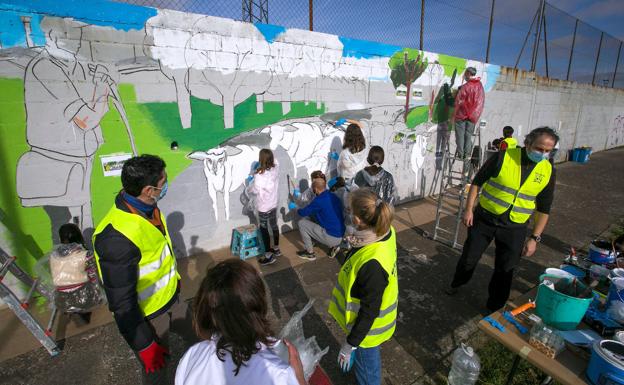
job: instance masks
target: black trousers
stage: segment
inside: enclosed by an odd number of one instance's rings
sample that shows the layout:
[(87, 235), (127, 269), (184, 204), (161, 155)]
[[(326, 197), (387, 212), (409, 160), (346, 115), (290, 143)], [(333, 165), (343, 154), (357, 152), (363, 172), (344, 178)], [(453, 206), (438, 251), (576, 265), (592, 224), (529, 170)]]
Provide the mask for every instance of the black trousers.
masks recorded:
[(488, 309), (494, 311), (503, 307), (509, 297), (513, 276), (513, 272), (520, 259), (527, 233), (527, 226), (507, 226), (494, 224), (479, 215), (474, 216), (473, 226), (468, 229), (468, 236), (464, 245), (462, 254), (458, 262), (451, 286), (456, 288), (465, 284), (471, 279), (482, 255), (494, 239), (495, 245), (495, 268), (489, 283), (487, 305)]
[(277, 210), (276, 208), (266, 212), (258, 212), (259, 220), (259, 225), (264, 245), (265, 251), (269, 252), (271, 245), (270, 240), (270, 236), (268, 228), (270, 227), (273, 235), (273, 241), (274, 247), (279, 247), (279, 230), (277, 222)]

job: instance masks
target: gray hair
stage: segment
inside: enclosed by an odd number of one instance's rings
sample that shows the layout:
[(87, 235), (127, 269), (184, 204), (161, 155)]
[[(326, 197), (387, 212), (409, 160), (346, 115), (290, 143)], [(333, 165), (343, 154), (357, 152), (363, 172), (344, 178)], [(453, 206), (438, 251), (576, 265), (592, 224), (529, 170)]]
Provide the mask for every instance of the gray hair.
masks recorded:
[(555, 130), (551, 128), (546, 126), (542, 126), (534, 129), (528, 134), (525, 137), (524, 143), (525, 147), (532, 145), (537, 139), (543, 135), (547, 135), (555, 141), (555, 146), (559, 141), (559, 137)]
[(476, 68), (472, 67), (467, 67), (465, 70), (465, 72), (469, 74), (470, 76), (474, 76), (478, 73), (477, 72)]

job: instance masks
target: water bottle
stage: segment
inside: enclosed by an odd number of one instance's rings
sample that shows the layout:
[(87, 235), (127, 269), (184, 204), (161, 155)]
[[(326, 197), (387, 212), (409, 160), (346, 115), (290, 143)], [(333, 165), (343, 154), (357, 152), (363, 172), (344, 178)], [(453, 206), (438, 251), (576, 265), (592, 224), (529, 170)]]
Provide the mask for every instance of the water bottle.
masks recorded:
[(474, 352), (473, 348), (462, 343), (461, 346), (456, 349), (453, 355), (452, 366), (448, 378), (449, 385), (474, 385), (479, 377), (480, 367), (480, 361), (478, 355)]

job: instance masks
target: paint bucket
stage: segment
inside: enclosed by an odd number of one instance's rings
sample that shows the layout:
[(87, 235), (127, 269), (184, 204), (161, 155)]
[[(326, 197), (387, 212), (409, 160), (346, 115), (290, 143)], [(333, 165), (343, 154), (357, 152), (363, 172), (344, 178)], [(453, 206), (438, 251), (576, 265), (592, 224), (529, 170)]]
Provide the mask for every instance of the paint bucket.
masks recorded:
[(624, 356), (624, 344), (618, 341), (606, 340), (595, 341), (592, 347), (591, 357), (586, 371), (586, 375), (590, 383), (594, 385), (602, 384), (617, 385), (624, 385), (624, 361), (620, 358)]
[(611, 279), (611, 284), (609, 287), (607, 298), (607, 307), (613, 301), (617, 301), (624, 302), (624, 278), (617, 277)]
[(548, 268), (544, 271), (546, 275), (551, 275), (564, 278), (572, 278), (576, 277), (573, 274), (562, 269), (554, 268)]
[(565, 271), (573, 275), (579, 279), (581, 279), (585, 277), (586, 276), (586, 272), (582, 269), (578, 267), (577, 266), (564, 264), (560, 266), (560, 269)]
[[(581, 321), (593, 299), (591, 291), (586, 294), (587, 298), (580, 298), (558, 291), (560, 287), (573, 287), (570, 285), (576, 285), (576, 293), (582, 293), (586, 292), (587, 286), (577, 280), (574, 284), (575, 279), (565, 278), (545, 274), (540, 277), (540, 284), (538, 290), (536, 301), (536, 314), (547, 324), (559, 330), (574, 330)], [(551, 281), (558, 290), (553, 289), (542, 282), (545, 280)]]
[(611, 270), (611, 275), (610, 273), (611, 278), (624, 278), (624, 268), (615, 268)]
[(608, 264), (615, 263), (617, 255), (617, 252), (614, 251), (610, 242), (605, 240), (595, 240), (590, 243), (589, 249), (589, 253), (588, 255), (591, 262), (598, 264)]

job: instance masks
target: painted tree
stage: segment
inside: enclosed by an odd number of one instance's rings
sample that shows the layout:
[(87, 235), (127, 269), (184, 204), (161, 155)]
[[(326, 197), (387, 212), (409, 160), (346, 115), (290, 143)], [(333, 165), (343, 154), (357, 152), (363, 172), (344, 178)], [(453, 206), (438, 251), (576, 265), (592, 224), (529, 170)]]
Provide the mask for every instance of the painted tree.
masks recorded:
[(428, 59), (424, 57), (423, 53), (414, 49), (404, 49), (404, 50), (396, 52), (389, 61), (389, 66), (391, 69), (391, 79), (395, 88), (395, 89), (402, 85), (406, 87), (406, 96), (405, 105), (404, 120), (406, 123), (409, 111), (409, 103), (411, 96), (411, 86), (422, 74), (428, 66)]

